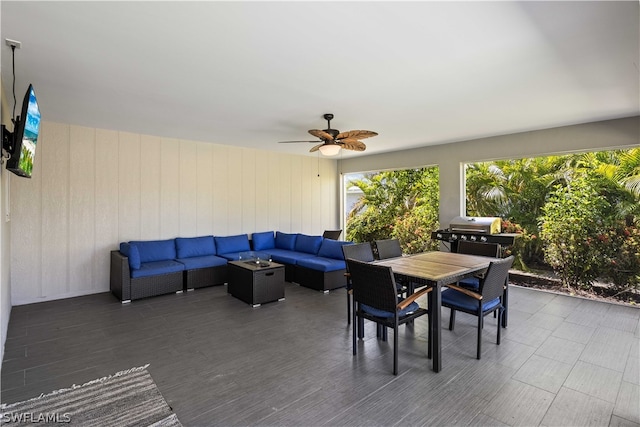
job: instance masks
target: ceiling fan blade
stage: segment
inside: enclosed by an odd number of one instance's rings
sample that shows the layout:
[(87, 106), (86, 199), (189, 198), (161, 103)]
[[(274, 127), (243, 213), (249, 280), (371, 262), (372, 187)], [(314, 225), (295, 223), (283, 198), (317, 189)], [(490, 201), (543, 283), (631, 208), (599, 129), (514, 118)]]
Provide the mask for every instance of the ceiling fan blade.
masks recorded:
[(366, 145), (360, 141), (354, 139), (348, 138), (337, 142), (342, 146), (342, 147), (349, 150), (358, 151), (365, 151), (366, 147)]
[(311, 135), (315, 136), (323, 140), (333, 141), (334, 139), (332, 135), (322, 130), (313, 129), (308, 131)]
[(340, 140), (341, 139), (347, 139), (345, 138), (354, 139), (362, 139), (371, 137), (379, 135), (375, 132), (366, 130), (353, 130), (349, 131), (343, 132), (337, 135), (336, 139)]
[(315, 146), (310, 149), (310, 152), (313, 152), (318, 151), (321, 146), (326, 145), (323, 143), (321, 144), (319, 144)]
[(317, 140), (311, 141), (304, 141), (300, 140), (302, 141), (280, 141), (277, 143), (318, 143), (318, 141)]

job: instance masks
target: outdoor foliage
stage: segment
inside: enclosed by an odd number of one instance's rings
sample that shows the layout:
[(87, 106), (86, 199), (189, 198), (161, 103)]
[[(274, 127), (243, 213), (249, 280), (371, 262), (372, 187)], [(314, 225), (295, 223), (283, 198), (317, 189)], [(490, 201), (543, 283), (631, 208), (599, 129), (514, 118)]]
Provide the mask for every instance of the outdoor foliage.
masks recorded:
[(347, 223), (347, 239), (356, 242), (364, 242), (392, 238), (398, 238), (405, 253), (416, 253), (437, 248), (437, 242), (430, 239), (430, 232), (438, 228), (439, 198), (438, 168), (409, 169), (408, 170), (390, 171), (368, 174), (361, 179), (351, 181), (348, 186), (357, 186), (364, 194), (348, 214)]
[[(640, 273), (637, 237), (640, 214), (640, 148), (540, 158), (501, 161), (471, 164), (466, 167), (467, 199), (467, 216), (498, 216), (503, 218), (503, 231), (507, 233), (504, 222), (520, 228), (521, 236), (511, 249), (516, 257), (516, 267), (527, 271), (531, 265), (539, 267), (546, 264), (556, 269), (566, 285), (588, 287), (596, 278), (607, 281), (622, 289), (638, 287)], [(567, 248), (577, 249), (575, 265), (561, 263), (569, 255), (563, 252)], [(585, 204), (584, 198), (590, 198), (591, 205)], [(594, 206), (603, 210), (595, 213)], [(541, 234), (543, 227), (548, 232)]]
[[(513, 267), (525, 270), (554, 268), (567, 287), (590, 287), (595, 280), (608, 282), (621, 291), (640, 287), (640, 160), (640, 148), (633, 149), (466, 164), (466, 216), (502, 217), (502, 231), (520, 234), (514, 245), (506, 250), (517, 257)], [(437, 242), (430, 239), (430, 232), (439, 228), (438, 219), (438, 174), (437, 167), (411, 170), (373, 173), (351, 183), (362, 190), (363, 196), (350, 212), (347, 221), (347, 239), (359, 242), (398, 237), (406, 254), (438, 248)]]
[(597, 190), (586, 179), (576, 179), (566, 186), (557, 185), (543, 208), (541, 237), (546, 243), (544, 249), (546, 261), (559, 273), (564, 285), (568, 287), (575, 285), (585, 288), (589, 288), (598, 276), (600, 259), (605, 240), (592, 237), (603, 235), (609, 227), (607, 213), (611, 208), (607, 200), (600, 196)]

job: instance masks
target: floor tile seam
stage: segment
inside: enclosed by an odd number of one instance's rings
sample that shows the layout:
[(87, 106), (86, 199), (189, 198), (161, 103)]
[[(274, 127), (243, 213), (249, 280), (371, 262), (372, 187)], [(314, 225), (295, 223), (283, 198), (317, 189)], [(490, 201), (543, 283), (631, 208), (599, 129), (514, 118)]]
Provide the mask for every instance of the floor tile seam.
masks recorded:
[[(613, 368), (609, 365), (610, 366), (606, 366), (602, 364), (596, 362), (583, 359), (584, 355), (585, 357), (585, 353), (583, 350), (583, 352), (578, 359), (576, 363), (579, 362), (585, 363), (602, 368), (615, 372), (622, 374), (624, 374), (628, 361), (628, 354), (625, 355), (625, 361), (624, 365), (621, 369)], [(586, 348), (585, 346), (585, 350), (586, 352)]]
[[(550, 391), (532, 384), (526, 382), (522, 380), (515, 378), (514, 379), (515, 374), (510, 377), (510, 380), (515, 381), (521, 384), (531, 387), (535, 388), (537, 390), (554, 395), (554, 399), (551, 400), (555, 400), (555, 398), (559, 392), (559, 390), (556, 392)], [(564, 384), (559, 387), (561, 388), (565, 385)]]
[(623, 379), (621, 380), (620, 386), (616, 395), (616, 400), (613, 404), (614, 406), (613, 410), (613, 414), (619, 417), (630, 421), (635, 423), (637, 421), (631, 420), (620, 415), (615, 413), (615, 408), (616, 410), (617, 405), (621, 400), (622, 387), (623, 383), (625, 383), (629, 384), (633, 387), (634, 386), (639, 388), (640, 390), (640, 385), (634, 384), (630, 382)]
[[(621, 386), (623, 381), (623, 372), (619, 372), (619, 371), (597, 365), (592, 363), (579, 360), (574, 366), (574, 370), (578, 363), (581, 363), (602, 369), (605, 369), (614, 373), (619, 374), (620, 378), (619, 384), (618, 384), (616, 392), (616, 401), (619, 394)], [(566, 385), (567, 380), (568, 380), (573, 372), (573, 368), (571, 372), (563, 384), (562, 383), (562, 387), (584, 394), (590, 397), (598, 399), (610, 403), (616, 404), (615, 400), (614, 402), (607, 401), (596, 396), (585, 393)]]
[[(43, 363), (21, 368), (15, 371), (10, 371), (6, 373), (14, 373), (24, 371), (25, 375), (25, 380), (27, 375), (28, 371), (35, 369), (56, 365), (62, 363), (66, 363), (70, 360), (74, 359), (74, 357), (69, 358), (65, 358), (51, 361), (47, 363)], [(109, 351), (112, 349), (105, 349), (103, 350), (98, 350), (94, 352), (86, 353), (75, 357), (75, 359), (85, 359), (87, 355)], [(3, 362), (2, 368), (3, 370), (3, 375), (5, 372), (5, 366)], [(84, 369), (72, 371), (70, 372), (79, 372)]]

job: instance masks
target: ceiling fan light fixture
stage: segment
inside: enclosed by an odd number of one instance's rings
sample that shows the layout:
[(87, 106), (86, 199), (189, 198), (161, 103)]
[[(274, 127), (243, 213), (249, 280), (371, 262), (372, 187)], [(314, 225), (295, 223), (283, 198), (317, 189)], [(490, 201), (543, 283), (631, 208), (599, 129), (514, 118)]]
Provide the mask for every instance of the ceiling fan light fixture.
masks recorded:
[(319, 150), (324, 156), (334, 156), (338, 154), (339, 154), (341, 148), (340, 145), (336, 144), (325, 144), (320, 147)]

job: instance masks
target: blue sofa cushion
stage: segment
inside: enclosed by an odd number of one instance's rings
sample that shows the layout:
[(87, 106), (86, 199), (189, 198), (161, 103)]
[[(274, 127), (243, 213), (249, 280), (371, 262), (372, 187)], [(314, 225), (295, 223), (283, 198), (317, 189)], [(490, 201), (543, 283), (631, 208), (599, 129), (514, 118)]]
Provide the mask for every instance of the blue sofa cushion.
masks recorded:
[(353, 244), (352, 242), (340, 241), (328, 239), (323, 239), (322, 243), (319, 250), (317, 254), (319, 257), (332, 258), (338, 260), (344, 260), (344, 255), (342, 250), (342, 246), (346, 245)]
[(169, 240), (146, 241), (133, 241), (129, 242), (131, 246), (136, 246), (140, 256), (140, 262), (144, 263), (157, 261), (172, 260), (176, 259), (176, 254), (175, 239), (167, 239)]
[[(361, 303), (361, 309), (370, 315), (382, 318), (391, 318), (395, 315), (393, 312), (383, 311)], [(398, 312), (398, 316), (401, 317), (412, 313), (419, 309), (419, 303), (413, 302), (408, 306), (404, 309)]]
[(177, 258), (182, 259), (192, 257), (199, 257), (211, 255), (216, 255), (216, 249), (213, 236), (201, 236), (203, 237), (183, 238), (177, 238), (175, 239)]
[[(476, 312), (478, 307), (478, 301), (471, 297), (453, 289), (447, 289), (442, 292), (441, 296), (443, 305), (446, 304), (450, 305), (457, 309)], [(490, 301), (483, 302), (482, 307), (483, 312), (493, 309), (500, 304), (500, 298), (496, 298)]]
[(158, 275), (179, 272), (184, 270), (185, 266), (181, 263), (177, 261), (173, 260), (165, 260), (163, 261), (154, 261), (150, 262), (142, 263), (140, 268), (136, 270), (131, 270), (131, 278), (138, 278)]
[(141, 264), (139, 250), (138, 252), (137, 246), (124, 242), (120, 243), (120, 252), (128, 258), (130, 269), (139, 269)]
[(324, 272), (328, 272), (342, 270), (346, 270), (346, 262), (343, 260), (339, 260), (331, 258), (319, 257), (311, 257), (297, 260), (297, 265), (303, 267)]
[(295, 251), (299, 252), (303, 252), (313, 254), (317, 254), (319, 250), (323, 240), (322, 236), (312, 236), (301, 234), (299, 234), (296, 239), (295, 247)]
[(315, 255), (307, 253), (298, 252), (276, 248), (268, 251), (272, 258), (272, 260), (278, 263), (290, 264), (295, 265), (298, 261), (302, 259), (311, 258), (315, 257)]
[(293, 251), (295, 250), (296, 241), (298, 234), (292, 234), (284, 233), (277, 231), (275, 238), (275, 249), (283, 249)]
[(204, 256), (192, 257), (184, 258), (180, 258), (176, 260), (184, 265), (186, 270), (190, 270), (194, 269), (214, 267), (227, 265), (227, 259), (214, 255), (208, 255)]
[(268, 249), (272, 249), (276, 247), (275, 242), (274, 231), (267, 231), (269, 232), (252, 233), (253, 251), (260, 251)]
[(215, 245), (217, 250), (217, 254), (220, 255), (231, 253), (241, 252), (246, 251), (250, 251), (250, 245), (247, 233), (241, 235), (228, 236), (220, 237), (215, 237)]

